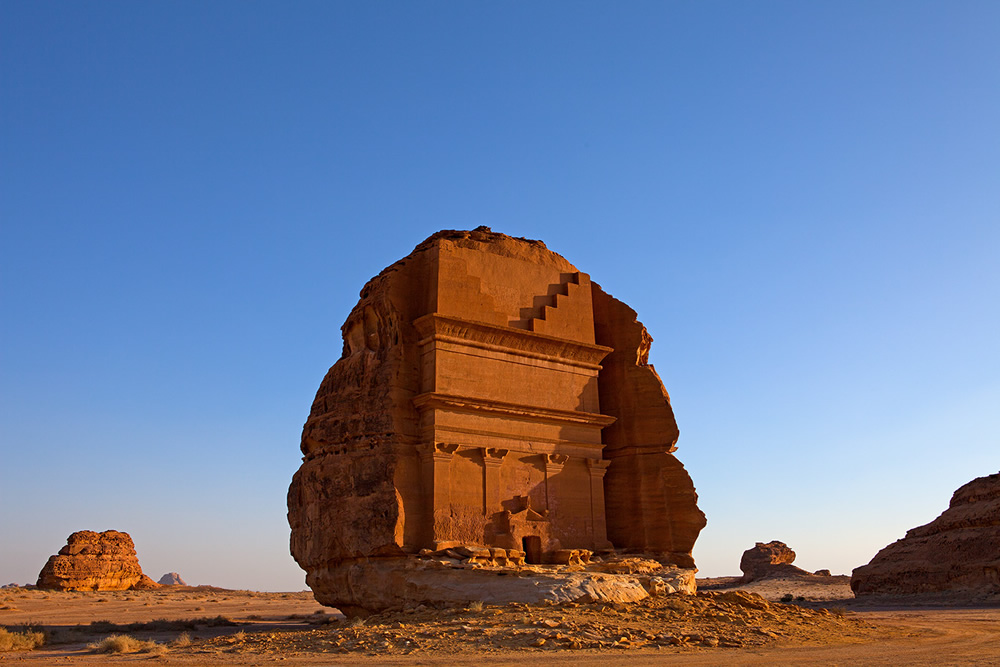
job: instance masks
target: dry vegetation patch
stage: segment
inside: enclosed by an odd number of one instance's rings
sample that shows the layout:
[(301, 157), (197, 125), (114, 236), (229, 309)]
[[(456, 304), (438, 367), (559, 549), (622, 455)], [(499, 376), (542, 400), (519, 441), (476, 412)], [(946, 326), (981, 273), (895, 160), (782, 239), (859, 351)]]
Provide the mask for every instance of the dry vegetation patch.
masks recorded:
[(0, 651), (15, 651), (32, 650), (45, 644), (45, 636), (44, 632), (28, 628), (20, 631), (11, 631), (5, 628), (0, 628)]
[(154, 641), (137, 639), (128, 635), (111, 635), (100, 641), (88, 645), (89, 649), (96, 653), (160, 653), (166, 651), (166, 647)]

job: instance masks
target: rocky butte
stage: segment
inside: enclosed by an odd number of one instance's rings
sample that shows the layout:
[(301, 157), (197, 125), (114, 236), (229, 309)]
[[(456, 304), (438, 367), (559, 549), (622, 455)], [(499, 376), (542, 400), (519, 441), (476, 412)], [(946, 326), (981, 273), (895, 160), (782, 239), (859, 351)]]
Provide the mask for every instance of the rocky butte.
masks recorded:
[(754, 547), (745, 551), (741, 558), (740, 567), (743, 573), (742, 584), (762, 579), (791, 575), (803, 575), (809, 573), (791, 564), (796, 558), (796, 553), (784, 543), (779, 541), (772, 541), (768, 543), (757, 542)]
[(39, 574), (37, 587), (43, 589), (89, 591), (113, 591), (137, 588), (154, 588), (159, 585), (142, 573), (132, 539), (127, 533), (111, 530), (99, 533), (92, 531), (78, 531), (70, 535), (65, 546), (57, 554), (50, 557)]
[(877, 553), (870, 563), (853, 570), (850, 585), (856, 596), (890, 594), (949, 593), (967, 595), (1000, 595), (1000, 473), (975, 479), (954, 492), (947, 510), (930, 523), (907, 531), (905, 537), (887, 546)]
[(577, 571), (574, 591), (585, 589), (592, 597), (613, 596), (593, 571), (591, 553), (604, 554), (605, 573), (614, 550), (648, 555), (662, 565), (688, 569), (693, 588), (692, 546), (705, 523), (690, 476), (674, 455), (679, 434), (666, 390), (647, 359), (652, 339), (633, 311), (541, 242), (506, 236), (483, 227), (470, 231), (441, 231), (367, 283), (342, 328), (344, 352), (320, 385), (301, 438), (303, 461), (287, 493), (292, 552), (319, 602), (341, 608), (383, 608), (417, 600), (523, 599), (528, 588), (558, 598), (565, 582), (539, 566), (533, 570), (541, 580), (518, 582), (506, 574), (530, 572), (532, 564), (560, 564)]

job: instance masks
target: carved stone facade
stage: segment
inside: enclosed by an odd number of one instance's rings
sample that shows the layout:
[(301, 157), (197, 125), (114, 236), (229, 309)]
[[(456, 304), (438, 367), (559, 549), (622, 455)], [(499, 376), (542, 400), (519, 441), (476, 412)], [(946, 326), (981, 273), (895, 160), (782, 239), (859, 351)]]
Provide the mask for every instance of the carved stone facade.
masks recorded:
[(555, 552), (566, 549), (607, 550), (616, 547), (655, 554), (665, 562), (692, 568), (691, 548), (705, 521), (689, 476), (673, 455), (678, 432), (667, 394), (647, 358), (651, 338), (630, 308), (606, 294), (584, 274), (539, 242), (513, 238), (482, 228), (470, 232), (440, 231), (367, 284), (343, 328), (345, 352), (322, 383), (302, 435), (304, 461), (288, 492), (292, 552), (320, 601), (343, 602), (347, 568), (359, 559), (399, 556), (461, 544), (524, 552), (528, 562), (550, 562)]

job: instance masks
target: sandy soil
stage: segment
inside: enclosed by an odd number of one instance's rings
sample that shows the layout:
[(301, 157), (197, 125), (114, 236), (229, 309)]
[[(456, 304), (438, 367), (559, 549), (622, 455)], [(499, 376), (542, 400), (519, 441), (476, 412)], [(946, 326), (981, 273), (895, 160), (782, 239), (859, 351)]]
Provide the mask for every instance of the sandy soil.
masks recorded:
[[(825, 581), (767, 581), (749, 585), (773, 601), (789, 595), (805, 598), (796, 604), (769, 603), (757, 596), (736, 592), (735, 578), (704, 580), (698, 596), (672, 595), (629, 605), (588, 604), (491, 606), (447, 609), (421, 609), (350, 620), (315, 603), (309, 592), (273, 593), (173, 587), (153, 591), (62, 593), (20, 589), (0, 589), (0, 624), (13, 631), (25, 625), (44, 626), (49, 641), (37, 650), (0, 653), (0, 663), (35, 665), (157, 663), (186, 665), (341, 664), (424, 665), (428, 664), (493, 665), (543, 661), (547, 664), (597, 664), (628, 655), (630, 664), (733, 665), (799, 664), (924, 665), (1000, 665), (1000, 605), (973, 607), (900, 605), (899, 600), (881, 604), (844, 597), (845, 581), (826, 576)], [(147, 652), (100, 654), (87, 646), (119, 633), (156, 643)]]

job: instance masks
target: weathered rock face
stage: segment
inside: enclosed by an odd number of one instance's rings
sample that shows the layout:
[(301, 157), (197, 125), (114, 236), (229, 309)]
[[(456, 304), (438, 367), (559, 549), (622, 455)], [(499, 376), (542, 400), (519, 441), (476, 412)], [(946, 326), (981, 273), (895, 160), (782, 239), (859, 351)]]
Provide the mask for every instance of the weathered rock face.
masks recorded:
[(851, 587), (856, 596), (884, 594), (908, 594), (954, 592), (1000, 594), (1000, 473), (976, 479), (955, 491), (948, 509), (930, 523), (907, 531), (905, 537), (879, 551), (869, 564), (855, 569), (852, 574)]
[(663, 563), (692, 568), (691, 548), (705, 522), (691, 479), (673, 454), (678, 433), (666, 390), (647, 359), (651, 338), (632, 311), (539, 241), (518, 239), (484, 229), (438, 232), (368, 283), (343, 327), (344, 353), (323, 379), (302, 434), (303, 460), (288, 493), (291, 550), (319, 601), (335, 606), (365, 605), (366, 582), (354, 574), (368, 567), (371, 558), (399, 559), (422, 551), (469, 545), (524, 552), (527, 562), (552, 562), (557, 552), (576, 549), (605, 551), (615, 547), (656, 555)]
[(91, 531), (79, 531), (70, 535), (66, 544), (57, 555), (51, 556), (40, 573), (37, 583), (39, 589), (92, 591), (105, 590), (124, 590), (136, 587), (157, 587), (155, 583), (142, 573), (132, 539), (127, 533), (111, 530), (99, 533)]
[(174, 572), (164, 574), (157, 583), (161, 585), (174, 585), (187, 586), (186, 582), (181, 577), (178, 573)]
[(743, 573), (742, 583), (747, 583), (761, 579), (793, 574), (810, 574), (803, 570), (791, 564), (797, 555), (787, 545), (779, 541), (773, 541), (768, 543), (757, 542), (754, 547), (745, 551), (742, 556), (740, 566)]

